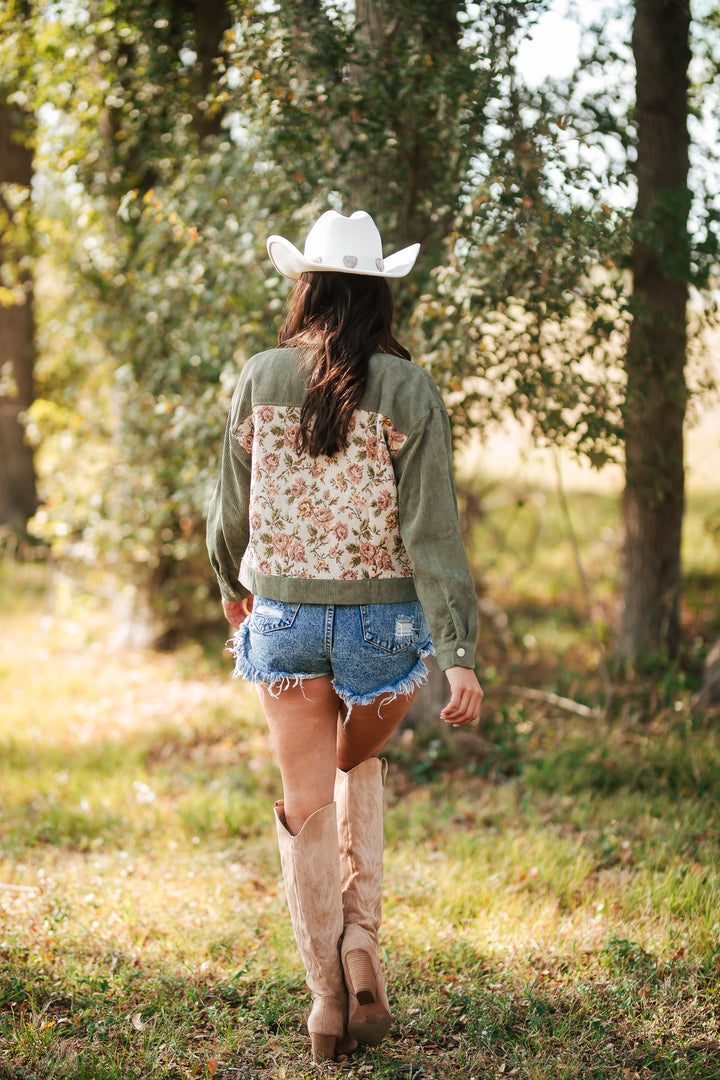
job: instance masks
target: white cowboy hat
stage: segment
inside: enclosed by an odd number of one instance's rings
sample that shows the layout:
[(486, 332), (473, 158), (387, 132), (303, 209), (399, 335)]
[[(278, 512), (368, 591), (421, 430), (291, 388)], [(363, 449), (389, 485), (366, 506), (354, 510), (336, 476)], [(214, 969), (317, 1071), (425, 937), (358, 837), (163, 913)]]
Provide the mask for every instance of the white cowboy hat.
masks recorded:
[(381, 236), (371, 216), (366, 211), (356, 211), (348, 218), (332, 210), (327, 210), (314, 224), (307, 236), (303, 254), (287, 240), (279, 235), (271, 235), (267, 241), (268, 255), (279, 272), (288, 278), (296, 279), (305, 271), (332, 271), (393, 278), (405, 276), (413, 267), (421, 244), (413, 244), (383, 259)]

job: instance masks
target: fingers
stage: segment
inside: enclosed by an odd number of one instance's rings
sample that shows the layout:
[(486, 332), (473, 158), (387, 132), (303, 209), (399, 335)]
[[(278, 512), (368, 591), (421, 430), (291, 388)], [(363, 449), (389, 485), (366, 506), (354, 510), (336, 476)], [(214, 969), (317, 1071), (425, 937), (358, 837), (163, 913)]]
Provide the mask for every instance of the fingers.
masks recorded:
[(225, 616), (230, 624), (234, 629), (238, 629), (242, 623), (249, 615), (252, 609), (254, 597), (250, 596), (241, 601), (229, 601), (223, 600), (222, 605)]
[(483, 695), (481, 690), (462, 690), (453, 692), (449, 703), (441, 712), (441, 717), (444, 721), (457, 727), (467, 725), (478, 719)]
[(478, 719), (483, 695), (482, 689), (473, 671), (469, 669), (454, 667), (446, 671), (451, 693), (450, 700), (440, 714), (443, 720), (455, 727), (459, 727), (467, 725)]

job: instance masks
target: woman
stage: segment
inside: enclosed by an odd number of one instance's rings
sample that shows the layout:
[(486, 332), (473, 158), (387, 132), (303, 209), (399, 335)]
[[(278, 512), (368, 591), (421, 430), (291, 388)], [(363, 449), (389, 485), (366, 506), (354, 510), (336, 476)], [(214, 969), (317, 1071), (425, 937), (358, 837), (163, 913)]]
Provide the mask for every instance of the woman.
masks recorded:
[(360, 1044), (377, 1045), (390, 1028), (391, 1016), (378, 957), (383, 849), (382, 803), (385, 763), (376, 756), (405, 715), (427, 671), (423, 658), (433, 651), (447, 676), (452, 696), (440, 716), (457, 728), (478, 718), (482, 693), (473, 670), (478, 608), (458, 525), (448, 418), (436, 386), (393, 336), (390, 278), (406, 275), (415, 263), (419, 244), (383, 259), (380, 235), (369, 214), (358, 211), (348, 218), (329, 210), (310, 229), (303, 253), (282, 237), (270, 236), (267, 249), (276, 269), (296, 282), (278, 348), (253, 356), (245, 365), (232, 400), (219, 476), (208, 517), (208, 547), (228, 619), (235, 628), (236, 673), (257, 684), (282, 778), (283, 800), (275, 806), (281, 862), (292, 923), (314, 1001), (307, 1024), (316, 1062)]

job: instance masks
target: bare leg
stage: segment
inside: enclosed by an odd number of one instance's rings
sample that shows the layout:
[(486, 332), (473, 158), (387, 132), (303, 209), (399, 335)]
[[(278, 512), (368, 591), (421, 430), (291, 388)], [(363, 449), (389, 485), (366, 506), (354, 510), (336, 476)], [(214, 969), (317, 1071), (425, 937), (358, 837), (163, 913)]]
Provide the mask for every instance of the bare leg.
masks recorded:
[[(369, 758), (377, 756), (387, 740), (401, 722), (409, 709), (415, 695), (415, 690), (408, 695), (402, 695), (386, 703), (382, 697), (372, 704), (363, 706), (353, 705), (347, 725), (338, 725), (337, 744), (337, 767), (343, 771), (348, 771)], [(347, 709), (344, 703), (341, 707), (341, 717), (346, 716)]]
[(346, 772), (369, 758), (376, 756), (407, 713), (415, 693), (399, 696), (388, 703), (382, 698), (370, 705), (353, 706), (349, 722), (343, 726), (339, 719), (346, 715), (347, 709), (338, 697), (328, 677), (304, 680), (302, 686), (291, 687), (274, 696), (260, 685), (260, 698), (267, 721), (271, 740), (282, 778), (286, 819), (289, 830), (296, 835), (307, 819), (317, 810), (333, 801), (336, 767)]
[(271, 740), (281, 774), (284, 794), (285, 817), (289, 831), (296, 835), (309, 817), (319, 809), (333, 802), (336, 765), (336, 740), (338, 712), (341, 704), (328, 677), (305, 680), (301, 685), (281, 691), (277, 697), (271, 695), (265, 687), (260, 686), (260, 698), (267, 721)]

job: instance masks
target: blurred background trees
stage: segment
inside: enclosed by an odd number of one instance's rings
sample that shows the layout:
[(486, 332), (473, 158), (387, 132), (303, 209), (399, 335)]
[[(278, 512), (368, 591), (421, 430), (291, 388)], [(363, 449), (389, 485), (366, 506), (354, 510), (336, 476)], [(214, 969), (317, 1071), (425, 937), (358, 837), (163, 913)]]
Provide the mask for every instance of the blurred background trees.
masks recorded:
[(25, 30), (30, 14), (28, 4), (18, 4), (15, 20), (6, 17), (6, 39), (0, 66), (0, 269), (2, 273), (0, 280), (0, 520), (22, 530), (37, 508), (35, 471), (32, 450), (26, 439), (22, 419), (34, 396), (35, 333), (33, 278), (34, 267), (30, 192), (33, 179), (35, 120), (32, 107), (23, 90), (29, 59), (30, 41)]
[[(100, 566), (156, 640), (165, 641), (218, 616), (216, 591), (204, 558), (203, 527), (229, 395), (245, 358), (273, 343), (287, 289), (268, 264), (263, 242), (274, 231), (301, 243), (310, 224), (329, 205), (348, 213), (362, 205), (376, 215), (389, 251), (419, 239), (424, 247), (416, 272), (397, 289), (401, 333), (444, 391), (458, 442), (510, 414), (528, 423), (538, 442), (568, 447), (599, 465), (627, 449), (626, 556), (619, 648), (629, 658), (676, 649), (682, 510), (682, 423), (685, 406), (685, 312), (688, 290), (709, 290), (717, 262), (718, 191), (687, 172), (688, 111), (708, 124), (706, 104), (716, 90), (715, 7), (693, 14), (685, 4), (621, 4), (616, 17), (586, 28), (580, 64), (572, 77), (532, 86), (522, 75), (516, 54), (550, 0), (498, 0), (481, 6), (449, 0), (304, 0), (269, 3), (72, 0), (7, 4), (0, 16), (0, 113), (2, 216), (2, 417), (3, 448), (9, 429), (20, 447), (24, 428), (35, 445), (41, 505), (37, 513), (28, 450), (18, 451), (21, 496), (10, 496), (10, 452), (3, 453), (1, 519), (52, 544), (57, 555)], [(24, 322), (22, 349), (5, 330), (20, 311)], [(36, 388), (24, 376), (37, 350)], [(32, 327), (33, 277), (37, 282), (37, 328)], [(647, 438), (660, 425), (674, 440)], [(654, 136), (667, 115), (665, 142)], [(660, 104), (646, 88), (663, 90)]]

